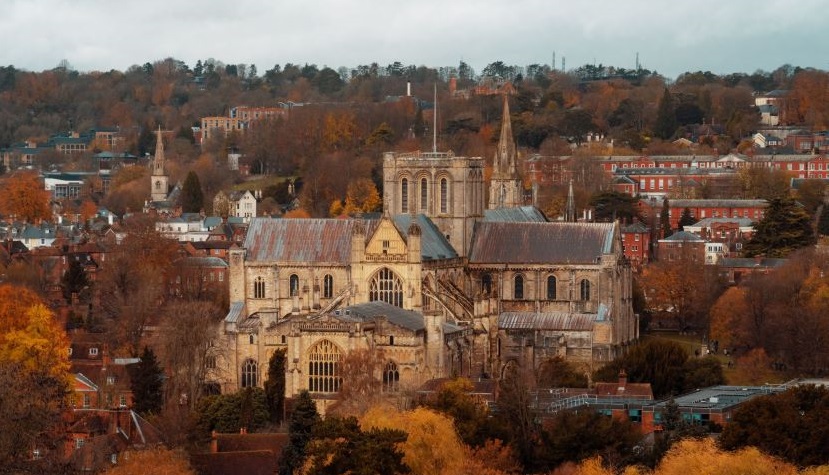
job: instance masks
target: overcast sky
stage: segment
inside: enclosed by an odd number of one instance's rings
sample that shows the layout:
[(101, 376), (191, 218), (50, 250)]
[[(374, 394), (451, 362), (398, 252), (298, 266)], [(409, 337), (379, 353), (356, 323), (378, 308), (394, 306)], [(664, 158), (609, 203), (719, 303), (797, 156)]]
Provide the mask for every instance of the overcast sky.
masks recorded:
[(126, 69), (132, 65), (172, 57), (193, 66), (198, 59), (214, 58), (227, 64), (255, 64), (261, 73), (279, 63), (312, 63), (333, 68), (378, 62), (382, 67), (397, 60), (406, 65), (457, 66), (462, 59), (479, 72), (488, 64), (499, 60), (511, 65), (550, 64), (554, 52), (558, 69), (564, 57), (568, 70), (590, 62), (633, 69), (637, 51), (642, 66), (672, 78), (685, 71), (708, 70), (718, 73), (770, 71), (784, 64), (829, 70), (829, 50), (826, 38), (826, 0), (700, 0), (692, 1), (655, 0), (293, 0), (0, 0), (3, 24), (0, 30), (0, 64), (35, 71), (54, 68), (64, 58), (78, 71)]

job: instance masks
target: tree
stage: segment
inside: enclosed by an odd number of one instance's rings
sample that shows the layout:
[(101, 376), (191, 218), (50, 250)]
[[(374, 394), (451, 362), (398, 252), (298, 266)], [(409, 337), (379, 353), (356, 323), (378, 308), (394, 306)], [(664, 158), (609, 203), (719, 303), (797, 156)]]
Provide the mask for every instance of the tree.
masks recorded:
[(603, 191), (594, 194), (590, 199), (589, 205), (594, 208), (594, 217), (596, 221), (603, 222), (611, 222), (616, 220), (629, 221), (640, 217), (637, 207), (639, 199), (630, 195), (616, 191)]
[(659, 219), (662, 232), (662, 239), (666, 238), (672, 235), (673, 233), (670, 220), (670, 207), (669, 202), (666, 197), (663, 201)]
[(702, 439), (687, 439), (679, 442), (672, 448), (659, 465), (654, 473), (656, 475), (686, 475), (690, 473), (703, 473), (711, 475), (729, 475), (743, 473), (749, 473), (759, 475), (795, 475), (799, 472), (794, 466), (762, 452), (756, 448), (751, 447), (732, 452), (718, 450), (713, 439), (706, 438)]
[(680, 230), (684, 230), (684, 227), (692, 225), (696, 223), (696, 219), (692, 216), (688, 207), (685, 207), (682, 212), (678, 224)]
[(203, 435), (208, 435), (213, 430), (224, 433), (238, 433), (242, 428), (252, 431), (263, 427), (268, 423), (270, 416), (267, 409), (265, 392), (260, 388), (245, 388), (235, 393), (207, 396), (199, 400), (195, 408), (195, 414), (198, 426)]
[(537, 377), (537, 383), (539, 387), (546, 388), (584, 388), (588, 387), (588, 380), (587, 375), (578, 371), (573, 364), (569, 362), (559, 355), (542, 362), (539, 367)]
[(829, 206), (823, 205), (820, 209), (818, 224), (817, 229), (820, 235), (825, 236), (829, 236)]
[(349, 352), (340, 363), (340, 370), (343, 375), (342, 382), (335, 405), (331, 408), (333, 412), (338, 414), (360, 416), (370, 408), (380, 403), (382, 383), (378, 376), (382, 372), (385, 361), (381, 355), (370, 349), (360, 349)]
[(289, 441), (284, 450), (280, 465), (280, 475), (292, 475), (296, 469), (302, 466), (305, 459), (307, 445), (311, 441), (314, 429), (321, 419), (315, 404), (308, 391), (303, 390), (297, 397), (289, 424)]
[(746, 447), (755, 447), (764, 452), (800, 466), (821, 465), (829, 463), (829, 454), (825, 449), (829, 441), (829, 432), (825, 430), (825, 422), (829, 414), (829, 390), (821, 386), (804, 385), (794, 387), (782, 393), (757, 397), (746, 402), (735, 411), (731, 421), (724, 429), (720, 439), (720, 445), (727, 450), (734, 450)]
[(204, 198), (198, 175), (194, 172), (190, 171), (187, 176), (182, 187), (180, 198), (180, 203), (182, 207), (182, 211), (186, 213), (198, 213), (204, 209)]
[(755, 225), (756, 231), (753, 237), (744, 247), (744, 253), (746, 257), (762, 256), (769, 257), (785, 257), (794, 250), (815, 244), (816, 240), (812, 227), (811, 219), (806, 211), (791, 199), (783, 198), (777, 198), (771, 200), (763, 218)]
[(266, 399), (272, 422), (278, 424), (282, 422), (284, 415), (285, 387), (286, 350), (282, 348), (274, 351), (269, 360), (267, 378), (264, 384), (264, 388), (266, 395)]
[(349, 183), (346, 196), (345, 206), (343, 212), (350, 215), (359, 212), (373, 212), (378, 210), (382, 204), (380, 198), (379, 194), (373, 181), (368, 178), (360, 178)]
[(673, 98), (669, 90), (665, 88), (661, 100), (659, 101), (656, 120), (654, 127), (654, 135), (664, 140), (672, 138), (676, 132), (677, 128), (677, 124), (676, 113)]
[(329, 415), (314, 428), (314, 436), (307, 448), (307, 460), (302, 470), (302, 475), (337, 475), (341, 474), (368, 475), (402, 474), (409, 472), (409, 468), (402, 462), (403, 454), (399, 447), (407, 440), (407, 434), (401, 429), (375, 429), (362, 430), (355, 417), (341, 418)]
[(493, 429), (488, 410), (471, 396), (473, 385), (468, 379), (458, 378), (444, 384), (433, 394), (418, 402), (422, 406), (442, 413), (452, 418), (456, 429), (462, 441), (469, 446), (478, 447), (483, 445), (492, 435)]
[(69, 302), (74, 294), (79, 294), (89, 286), (89, 280), (83, 267), (77, 259), (71, 259), (68, 267), (61, 279), (61, 285), (63, 289), (64, 298)]
[(163, 385), (164, 373), (158, 362), (155, 354), (151, 348), (145, 346), (139, 362), (128, 367), (130, 376), (130, 388), (133, 394), (134, 400), (133, 410), (145, 415), (158, 413), (162, 407), (163, 399)]
[(12, 216), (16, 219), (29, 222), (34, 222), (41, 219), (48, 220), (51, 216), (51, 210), (49, 205), (50, 195), (36, 173), (23, 172), (13, 175), (6, 180), (3, 192), (0, 196), (0, 214), (7, 216)]

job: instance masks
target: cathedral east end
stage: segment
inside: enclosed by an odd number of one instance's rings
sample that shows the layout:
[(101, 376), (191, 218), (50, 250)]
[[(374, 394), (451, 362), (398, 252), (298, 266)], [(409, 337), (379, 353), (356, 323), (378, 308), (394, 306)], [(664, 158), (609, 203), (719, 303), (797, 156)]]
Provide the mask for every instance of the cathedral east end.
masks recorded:
[(521, 183), (515, 172), (515, 147), (503, 124), (489, 192), (489, 204), (485, 201), (482, 157), (457, 157), (450, 153), (385, 153), (384, 158), (384, 212), (377, 219), (252, 219), (243, 249), (230, 250), (230, 310), (221, 330), (220, 349), (210, 376), (226, 393), (242, 387), (263, 386), (269, 358), (276, 349), (286, 349), (286, 397), (307, 389), (320, 400), (333, 399), (342, 381), (338, 363), (350, 352), (364, 348), (383, 358), (381, 379), (386, 391), (415, 389), (430, 379), (455, 376), (499, 378), (509, 366), (536, 370), (549, 357), (562, 356), (587, 370), (612, 359), (638, 337), (638, 325), (632, 310), (631, 270), (623, 255), (618, 223), (549, 222), (534, 207), (520, 206)]

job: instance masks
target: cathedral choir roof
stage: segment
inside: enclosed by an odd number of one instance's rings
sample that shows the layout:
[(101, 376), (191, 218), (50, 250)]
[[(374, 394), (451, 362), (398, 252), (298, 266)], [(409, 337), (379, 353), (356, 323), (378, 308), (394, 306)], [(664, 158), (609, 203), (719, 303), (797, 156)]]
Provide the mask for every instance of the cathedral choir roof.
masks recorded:
[(541, 211), (537, 208), (533, 206), (523, 206), (519, 207), (488, 209), (484, 211), (484, 221), (491, 222), (547, 222), (547, 220)]
[(354, 305), (335, 311), (334, 316), (340, 320), (349, 321), (358, 321), (362, 322), (374, 320), (379, 317), (384, 317), (392, 324), (414, 331), (421, 331), (425, 329), (424, 318), (420, 313), (400, 308), (382, 301), (373, 301)]
[(247, 261), (270, 261), (303, 263), (316, 262), (324, 262), (344, 264), (350, 263), (351, 237), (355, 220), (315, 219), (288, 219), (254, 218), (251, 222), (244, 245)]
[(499, 315), (498, 320), (498, 328), (506, 330), (553, 330), (576, 331), (591, 331), (598, 315), (592, 314), (573, 313), (561, 312), (545, 312), (541, 313), (529, 312), (504, 312)]
[(475, 227), (469, 259), (470, 264), (508, 264), (512, 263), (533, 264), (567, 263), (574, 264), (595, 264), (602, 255), (613, 251), (614, 223), (557, 223), (480, 222)]

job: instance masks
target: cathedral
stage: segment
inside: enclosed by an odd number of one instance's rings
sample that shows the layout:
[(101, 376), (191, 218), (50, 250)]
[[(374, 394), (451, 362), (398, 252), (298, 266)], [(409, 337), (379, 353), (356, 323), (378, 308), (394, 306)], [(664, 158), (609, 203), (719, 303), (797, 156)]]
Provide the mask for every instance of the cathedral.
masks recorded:
[(632, 311), (631, 270), (623, 255), (619, 223), (549, 222), (535, 207), (523, 206), (523, 185), (516, 171), (516, 151), (505, 97), (501, 135), (493, 163), (493, 174), (485, 194), (484, 161), (481, 157), (459, 157), (450, 152), (385, 153), (383, 159), (383, 214), (376, 219), (252, 219), (243, 248), (229, 250), (230, 310), (220, 330), (217, 358), (211, 360), (210, 378), (223, 392), (263, 385), (270, 356), (278, 349), (286, 350), (286, 397), (308, 389), (323, 407), (335, 398), (343, 379), (340, 362), (351, 352), (364, 349), (380, 361), (378, 378), (387, 392), (414, 390), (430, 379), (455, 376), (499, 378), (510, 368), (536, 370), (552, 357), (561, 356), (588, 372), (620, 354), (638, 338), (638, 324)]

